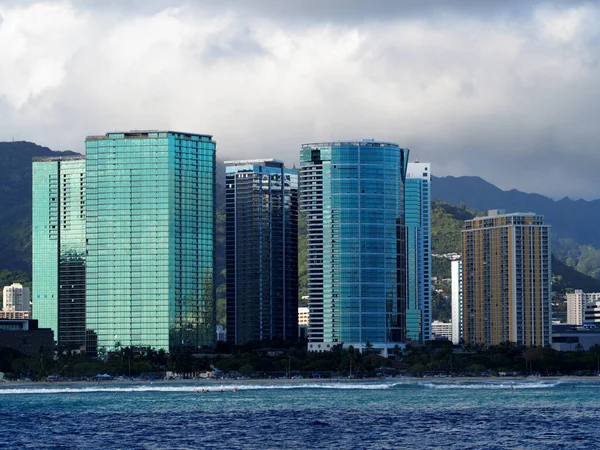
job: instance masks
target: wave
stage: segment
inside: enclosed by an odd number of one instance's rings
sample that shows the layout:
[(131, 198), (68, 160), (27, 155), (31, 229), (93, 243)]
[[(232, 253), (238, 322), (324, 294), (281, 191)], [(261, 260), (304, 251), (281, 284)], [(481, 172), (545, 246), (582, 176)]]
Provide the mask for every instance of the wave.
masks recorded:
[(194, 384), (172, 386), (146, 385), (125, 386), (121, 385), (75, 387), (58, 387), (4, 388), (0, 389), (0, 395), (17, 394), (46, 394), (69, 393), (107, 393), (130, 392), (179, 392), (200, 393), (204, 390), (210, 393), (253, 390), (266, 390), (279, 389), (283, 390), (298, 389), (331, 389), (354, 390), (379, 390), (392, 388), (396, 383), (351, 383), (347, 382), (333, 383), (284, 383), (278, 384), (227, 384), (219, 385), (214, 383), (194, 385)]
[(285, 382), (278, 383), (260, 382), (238, 383), (191, 383), (183, 385), (140, 384), (127, 386), (128, 385), (108, 383), (104, 385), (84, 386), (48, 386), (40, 387), (33, 385), (28, 388), (24, 386), (0, 388), (0, 395), (29, 394), (88, 393), (150, 392), (181, 393), (202, 393), (203, 390), (212, 393), (239, 391), (278, 390), (320, 389), (333, 390), (377, 390), (400, 389), (477, 389), (500, 390), (523, 389), (550, 389), (559, 386), (563, 382), (554, 380), (550, 381), (466, 381), (458, 379), (454, 381), (436, 381), (408, 380), (389, 382), (374, 381), (354, 382), (350, 381), (328, 382)]
[(498, 389), (502, 390), (521, 389), (544, 389), (553, 388), (558, 386), (562, 383), (560, 381), (546, 382), (541, 381), (539, 382), (529, 382), (525, 381), (517, 382), (499, 382), (491, 381), (489, 382), (468, 382), (446, 383), (420, 383), (423, 387), (431, 389)]

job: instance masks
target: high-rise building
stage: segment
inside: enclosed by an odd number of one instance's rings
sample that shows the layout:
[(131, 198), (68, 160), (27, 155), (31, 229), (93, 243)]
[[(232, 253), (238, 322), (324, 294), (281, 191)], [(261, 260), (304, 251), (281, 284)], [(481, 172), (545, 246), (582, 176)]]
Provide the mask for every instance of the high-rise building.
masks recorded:
[(86, 139), (87, 209), (86, 229), (88, 242), (87, 273), (87, 326), (89, 347), (109, 350), (119, 346), (152, 347), (157, 349), (196, 348), (215, 343), (215, 302), (213, 278), (215, 234), (214, 202), (215, 188), (215, 143), (212, 136), (171, 131), (110, 132), (100, 136), (91, 136)]
[(21, 285), (20, 283), (13, 283), (12, 285), (3, 287), (3, 311), (8, 312), (29, 312), (31, 308), (30, 295), (30, 289)]
[(463, 280), (462, 259), (455, 259), (451, 261), (451, 303), (452, 325), (452, 339), (453, 344), (458, 345), (462, 343), (463, 337)]
[(406, 312), (406, 340), (421, 342), (431, 340), (431, 219), (430, 214), (431, 178), (430, 163), (408, 163), (404, 188), (404, 198), (406, 249), (406, 295), (407, 299)]
[(581, 290), (576, 290), (572, 293), (566, 293), (567, 305), (567, 323), (575, 325), (583, 325), (585, 318), (586, 308), (589, 304), (600, 300), (600, 293), (586, 293)]
[(544, 217), (531, 213), (505, 214), (503, 210), (492, 210), (485, 216), (466, 221), (462, 233), (463, 263), (463, 280), (464, 340), (470, 344), (496, 345), (506, 340), (528, 346), (545, 346), (551, 343), (551, 274), (550, 251), (550, 227), (544, 224)]
[(298, 176), (296, 170), (286, 169), (283, 162), (271, 159), (230, 161), (226, 162), (226, 262), (227, 284), (227, 338), (229, 343), (240, 345), (252, 341), (297, 339), (298, 331), (297, 315), (298, 299)]
[(35, 158), (32, 165), (32, 253), (33, 287), (32, 317), (38, 320), (40, 328), (51, 328), (59, 344), (75, 347), (82, 347), (85, 343), (86, 329), (85, 320), (86, 300), (85, 293), (86, 271), (86, 236), (85, 232), (86, 212), (86, 184), (85, 161), (83, 156), (63, 157)]
[(395, 144), (370, 140), (303, 144), (300, 154), (300, 203), (307, 220), (308, 261), (309, 351), (326, 351), (337, 345), (352, 346), (360, 350), (369, 347), (385, 352), (405, 340), (405, 258), (403, 204), (403, 185), (406, 173), (408, 151)]

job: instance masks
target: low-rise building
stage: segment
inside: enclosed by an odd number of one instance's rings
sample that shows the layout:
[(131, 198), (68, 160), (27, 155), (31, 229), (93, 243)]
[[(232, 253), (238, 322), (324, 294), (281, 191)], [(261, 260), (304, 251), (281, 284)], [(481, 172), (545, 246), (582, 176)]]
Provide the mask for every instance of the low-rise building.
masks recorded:
[(5, 319), (3, 320), (14, 319), (26, 320), (31, 318), (31, 313), (28, 311), (0, 311), (0, 320)]
[(2, 319), (0, 322), (0, 347), (5, 347), (15, 349), (26, 355), (34, 355), (39, 353), (42, 347), (48, 351), (54, 349), (54, 332), (50, 329), (38, 328), (38, 320)]
[(435, 340), (443, 339), (452, 340), (452, 322), (448, 322), (432, 321), (432, 333)]
[(566, 324), (552, 325), (553, 332), (551, 345), (554, 350), (561, 351), (565, 351), (588, 350), (595, 345), (600, 345), (600, 327), (583, 327)]

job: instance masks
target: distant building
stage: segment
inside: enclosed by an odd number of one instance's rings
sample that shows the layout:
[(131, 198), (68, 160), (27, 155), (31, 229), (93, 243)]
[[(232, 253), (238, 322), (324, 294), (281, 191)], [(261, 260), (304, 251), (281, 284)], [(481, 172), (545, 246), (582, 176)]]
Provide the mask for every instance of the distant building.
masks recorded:
[(5, 347), (15, 349), (27, 355), (37, 355), (43, 347), (46, 351), (53, 351), (54, 347), (54, 335), (51, 329), (47, 329), (38, 328), (38, 320), (4, 319), (0, 319), (0, 347)]
[(404, 210), (406, 249), (406, 294), (407, 298), (406, 313), (406, 339), (411, 341), (422, 342), (430, 340), (432, 336), (431, 321), (431, 220), (430, 212), (431, 196), (431, 176), (430, 163), (408, 163), (404, 188)]
[(463, 337), (463, 280), (462, 259), (455, 259), (451, 261), (451, 296), (452, 326), (452, 339), (453, 344), (458, 345), (462, 343)]
[(585, 293), (581, 290), (576, 290), (572, 293), (566, 293), (567, 301), (567, 323), (574, 325), (581, 325), (584, 323), (587, 304), (600, 300), (600, 293)]
[(600, 324), (600, 300), (587, 303), (585, 310), (584, 316), (584, 320), (583, 325), (585, 326), (596, 325)]
[(174, 131), (136, 130), (127, 132), (113, 132), (86, 138), (86, 206), (87, 270), (86, 289), (88, 341), (90, 345), (111, 350), (118, 346), (149, 347), (168, 351), (213, 346), (216, 338), (214, 273), (215, 219), (214, 205), (216, 168), (215, 143), (210, 135)]
[(26, 320), (31, 319), (31, 312), (29, 311), (0, 311), (0, 319), (15, 319)]
[(437, 340), (442, 339), (446, 339), (450, 341), (452, 340), (452, 322), (448, 322), (432, 321), (432, 332), (433, 338)]
[(307, 336), (309, 321), (309, 307), (298, 307), (298, 338), (306, 338)]
[(226, 341), (226, 333), (224, 328), (222, 325), (218, 325), (216, 328), (216, 340), (219, 341)]
[(3, 311), (8, 312), (13, 312), (17, 311), (22, 312), (29, 312), (31, 308), (30, 295), (30, 289), (18, 283), (13, 283), (12, 285), (3, 287)]
[(329, 351), (337, 345), (352, 346), (361, 352), (369, 342), (371, 348), (385, 354), (399, 344), (405, 342), (406, 322), (405, 266), (403, 189), (406, 173), (408, 150), (400, 148), (397, 144), (364, 139), (365, 140), (312, 143), (302, 145), (300, 152), (300, 201), (302, 210), (306, 214), (308, 249), (307, 261), (308, 269), (307, 285), (310, 310), (308, 344), (308, 351)]
[(282, 161), (271, 159), (226, 161), (226, 238), (227, 300), (227, 337), (229, 343), (239, 345), (253, 341), (298, 339), (297, 313), (298, 303), (298, 175), (296, 170), (285, 168)]
[(531, 213), (506, 214), (502, 211), (492, 210), (485, 216), (466, 221), (462, 231), (463, 263), (463, 339), (470, 344), (496, 345), (507, 340), (528, 346), (546, 346), (552, 342), (551, 313), (550, 227), (544, 224), (544, 217)]
[(32, 317), (38, 320), (40, 328), (51, 328), (59, 344), (77, 347), (85, 346), (86, 335), (86, 189), (85, 160), (83, 156), (35, 158), (32, 165), (32, 256), (33, 288)]

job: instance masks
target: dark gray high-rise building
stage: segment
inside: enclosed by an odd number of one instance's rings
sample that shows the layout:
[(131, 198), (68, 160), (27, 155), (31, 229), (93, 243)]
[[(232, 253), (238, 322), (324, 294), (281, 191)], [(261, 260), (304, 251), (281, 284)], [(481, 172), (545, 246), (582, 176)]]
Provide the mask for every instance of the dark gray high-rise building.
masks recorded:
[(297, 339), (298, 323), (298, 180), (297, 171), (285, 168), (283, 162), (271, 159), (226, 161), (226, 239), (227, 301), (227, 342), (239, 345), (252, 341)]

